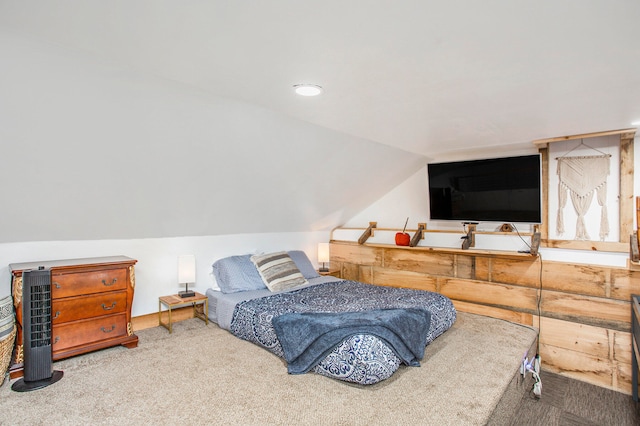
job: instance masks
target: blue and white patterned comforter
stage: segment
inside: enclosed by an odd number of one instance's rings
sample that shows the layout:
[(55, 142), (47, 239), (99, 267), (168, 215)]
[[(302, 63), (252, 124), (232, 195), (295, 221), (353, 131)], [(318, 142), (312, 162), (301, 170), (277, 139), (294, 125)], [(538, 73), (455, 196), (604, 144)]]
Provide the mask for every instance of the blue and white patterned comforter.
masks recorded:
[[(452, 326), (456, 319), (456, 311), (450, 299), (438, 293), (417, 290), (370, 285), (354, 281), (339, 281), (326, 283), (239, 303), (235, 308), (230, 329), (234, 335), (263, 347), (280, 357), (284, 357), (283, 351), (272, 324), (273, 318), (286, 313), (299, 312), (357, 312), (375, 309), (396, 308), (422, 308), (431, 311), (431, 324), (427, 339), (427, 345)], [(401, 361), (385, 342), (372, 335), (361, 334), (352, 336), (345, 340), (314, 368), (315, 373), (337, 379), (360, 384), (373, 384), (388, 378), (397, 370)]]

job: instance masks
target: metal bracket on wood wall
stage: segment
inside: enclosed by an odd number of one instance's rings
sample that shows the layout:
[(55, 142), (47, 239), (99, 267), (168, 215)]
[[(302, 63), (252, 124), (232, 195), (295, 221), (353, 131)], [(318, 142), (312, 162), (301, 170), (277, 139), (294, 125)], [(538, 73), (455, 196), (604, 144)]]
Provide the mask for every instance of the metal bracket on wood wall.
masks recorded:
[(463, 239), (462, 247), (460, 247), (464, 250), (468, 249), (475, 246), (475, 237), (474, 233), (476, 230), (476, 225), (474, 224), (467, 224), (467, 234), (461, 238)]
[(630, 257), (631, 261), (635, 262), (639, 262), (640, 260), (640, 254), (638, 245), (638, 241), (637, 234), (633, 233), (631, 234), (630, 235)]
[(531, 256), (537, 256), (541, 240), (541, 234), (538, 232), (534, 232), (531, 239), (530, 252)]
[(416, 232), (413, 237), (412, 237), (410, 242), (410, 246), (413, 247), (417, 246), (420, 240), (424, 238), (424, 232), (426, 229), (426, 223), (418, 223), (418, 228)]
[(360, 245), (365, 243), (369, 237), (373, 235), (373, 229), (377, 227), (377, 222), (369, 222), (369, 226), (360, 237), (358, 240), (358, 244), (360, 244)]

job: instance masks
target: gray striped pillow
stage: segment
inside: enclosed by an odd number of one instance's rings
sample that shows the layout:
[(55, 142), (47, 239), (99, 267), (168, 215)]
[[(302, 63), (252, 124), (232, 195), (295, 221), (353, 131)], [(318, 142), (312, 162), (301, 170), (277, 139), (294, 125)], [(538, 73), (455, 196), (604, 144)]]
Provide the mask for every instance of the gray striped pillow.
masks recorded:
[(265, 284), (271, 291), (279, 291), (293, 288), (308, 283), (306, 279), (302, 274), (292, 259), (285, 251), (272, 253), (261, 255), (255, 255), (251, 257), (251, 261), (255, 264), (257, 269)]

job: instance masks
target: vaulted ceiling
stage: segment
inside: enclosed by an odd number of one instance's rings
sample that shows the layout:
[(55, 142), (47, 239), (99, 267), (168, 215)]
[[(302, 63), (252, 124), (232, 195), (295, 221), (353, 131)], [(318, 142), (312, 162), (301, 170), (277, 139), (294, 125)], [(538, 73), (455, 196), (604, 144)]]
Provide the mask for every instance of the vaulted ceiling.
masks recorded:
[[(407, 1), (333, 0), (301, 2), (297, 0), (253, 1), (46, 1), (0, 1), (0, 25), (20, 33), (79, 49), (96, 57), (185, 84), (218, 95), (248, 102), (335, 130), (431, 157), (448, 151), (529, 142), (534, 139), (630, 127), (631, 121), (640, 120), (640, 3), (634, 0), (595, 2), (556, 0), (521, 2), (502, 0)], [(299, 99), (292, 94), (292, 84), (310, 82), (324, 86), (325, 94), (315, 99)]]
[[(43, 231), (26, 239), (97, 238), (306, 230), (338, 225), (419, 169), (426, 161), (471, 152), (529, 149), (534, 139), (631, 127), (640, 117), (640, 1), (624, 0), (606, 2), (556, 1), (517, 2), (506, 0), (396, 1), (301, 1), (297, 0), (249, 1), (66, 0), (34, 1), (0, 0), (0, 43), (4, 81), (0, 85), (0, 120), (6, 120), (0, 135), (4, 151), (15, 156), (50, 152), (66, 171), (47, 182), (33, 176), (17, 186), (23, 192), (50, 189), (70, 203), (82, 192), (81, 212), (58, 211), (63, 232)], [(101, 175), (91, 182), (98, 191), (116, 198), (124, 186), (136, 194), (124, 199), (145, 217), (132, 220), (126, 232), (97, 231), (92, 223), (83, 232), (70, 232), (66, 223), (85, 216), (90, 202), (102, 200), (75, 178), (101, 167)], [(320, 96), (308, 99), (293, 94), (292, 85), (311, 82), (325, 88)], [(241, 205), (216, 219), (220, 226), (208, 224), (206, 216), (232, 201)], [(283, 190), (275, 197), (255, 188), (256, 180)], [(206, 192), (215, 201), (194, 203), (195, 213), (184, 205)], [(254, 213), (271, 201), (285, 207), (259, 216)], [(301, 221), (282, 220), (282, 212), (296, 206)], [(162, 224), (146, 224), (155, 214), (163, 216)], [(16, 175), (15, 165), (1, 172), (5, 178)], [(89, 148), (94, 140), (103, 144), (100, 152)], [(107, 177), (110, 163), (119, 175)], [(48, 146), (42, 136), (49, 135), (55, 146)], [(222, 121), (211, 128), (212, 117)], [(135, 167), (146, 171), (127, 174)], [(3, 219), (21, 220), (18, 214)]]

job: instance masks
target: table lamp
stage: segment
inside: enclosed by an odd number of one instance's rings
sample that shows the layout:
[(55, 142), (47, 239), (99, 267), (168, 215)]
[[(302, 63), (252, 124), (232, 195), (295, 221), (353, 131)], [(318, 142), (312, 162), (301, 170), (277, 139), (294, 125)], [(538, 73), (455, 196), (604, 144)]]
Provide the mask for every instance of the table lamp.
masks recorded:
[(329, 243), (319, 243), (318, 246), (318, 263), (322, 263), (322, 267), (318, 270), (321, 272), (329, 272), (329, 268), (324, 265), (330, 261), (330, 256)]
[(179, 296), (183, 298), (191, 297), (195, 296), (195, 292), (188, 288), (189, 283), (195, 283), (195, 276), (196, 272), (195, 263), (195, 255), (181, 255), (178, 259), (178, 280), (180, 285), (185, 284), (185, 291), (179, 291)]

